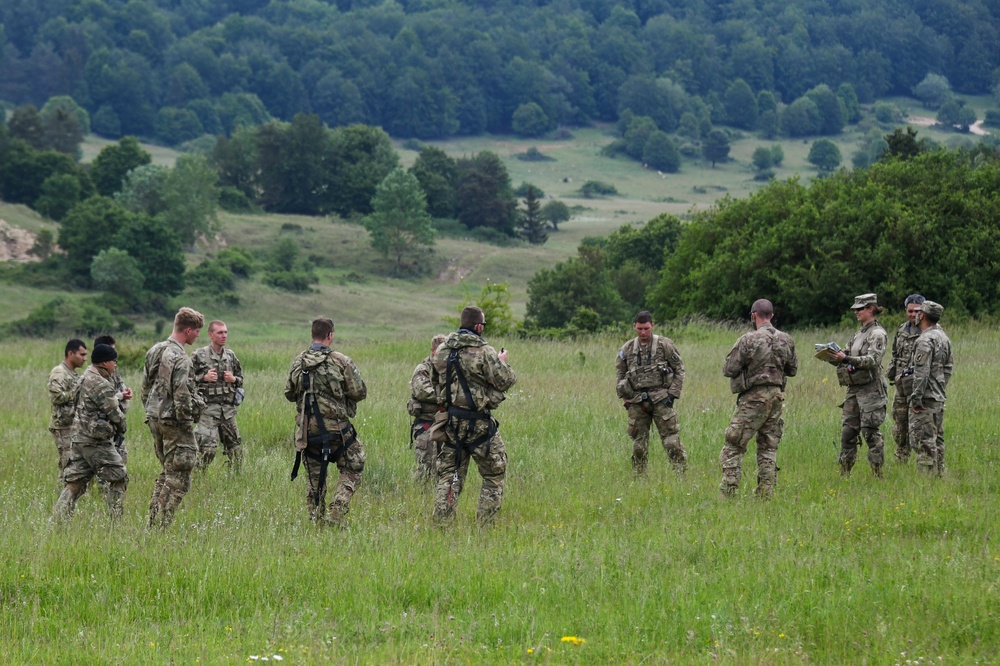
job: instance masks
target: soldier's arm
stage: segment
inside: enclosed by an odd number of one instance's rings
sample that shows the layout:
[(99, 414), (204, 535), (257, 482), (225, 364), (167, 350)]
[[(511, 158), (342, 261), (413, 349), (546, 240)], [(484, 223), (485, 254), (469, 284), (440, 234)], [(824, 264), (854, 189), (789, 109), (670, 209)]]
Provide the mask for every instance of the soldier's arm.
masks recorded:
[(929, 383), (931, 367), (931, 348), (930, 341), (922, 335), (916, 343), (913, 354), (913, 383), (908, 405), (914, 409), (922, 407), (924, 397)]
[(946, 384), (951, 378), (953, 371), (953, 356), (950, 342), (943, 351), (946, 355), (944, 364), (943, 365), (943, 370)]
[(242, 366), (237, 356), (233, 352), (232, 356), (233, 362), (233, 375), (235, 379), (235, 386), (239, 388), (243, 387), (243, 382), (244, 382)]
[(897, 329), (892, 345), (891, 352), (891, 358), (886, 370), (886, 376), (890, 383), (894, 383), (896, 377), (897, 371), (896, 367), (900, 336), (900, 329)]
[(797, 373), (798, 365), (798, 361), (796, 352), (794, 342), (790, 336), (785, 336), (788, 345), (789, 355), (785, 365), (784, 371), (785, 377), (794, 377)]
[(673, 372), (672, 381), (668, 389), (668, 393), (676, 399), (680, 398), (683, 386), (685, 375), (685, 368), (679, 352), (676, 347), (672, 343), (667, 346), (667, 363)]
[(205, 357), (201, 349), (194, 351), (190, 358), (191, 366), (191, 374), (194, 378), (196, 382), (205, 382), (205, 376), (210, 368)]
[(51, 403), (56, 406), (73, 403), (76, 399), (77, 391), (80, 379), (74, 374), (72, 378), (68, 376), (61, 376), (56, 373), (52, 373), (49, 378), (47, 387), (50, 395)]
[(287, 400), (294, 403), (298, 401), (299, 394), (296, 381), (294, 379), (298, 373), (300, 361), (297, 357), (291, 365), (289, 373), (284, 390), (284, 394)]
[(495, 349), (488, 346), (483, 359), (485, 367), (487, 380), (489, 384), (498, 390), (505, 392), (511, 388), (516, 382), (516, 375), (510, 365), (506, 362), (500, 359)]
[(420, 402), (427, 403), (433, 403), (437, 401), (436, 393), (431, 376), (431, 364), (428, 362), (418, 364), (415, 369), (411, 378), (410, 385), (411, 394), (412, 398)]
[(880, 365), (887, 347), (887, 339), (886, 334), (882, 331), (873, 331), (869, 337), (869, 349), (868, 353), (860, 356), (847, 356), (844, 360), (858, 369), (877, 369)]
[(105, 381), (96, 387), (92, 395), (92, 398), (100, 411), (106, 415), (108, 422), (112, 423), (119, 435), (126, 433), (126, 422), (124, 414), (121, 410), (116, 387), (109, 381)]
[(193, 423), (194, 419), (194, 397), (192, 393), (191, 376), (192, 372), (190, 359), (184, 354), (180, 353), (175, 357), (171, 375), (172, 394), (176, 419), (180, 422)]
[(345, 395), (355, 402), (363, 401), (367, 396), (367, 387), (361, 376), (360, 372), (354, 362), (345, 356), (342, 357), (344, 368), (344, 381)]
[(743, 343), (745, 338), (741, 337), (733, 347), (727, 356), (723, 366), (722, 373), (724, 377), (731, 378), (740, 375), (743, 371), (745, 366), (743, 350)]

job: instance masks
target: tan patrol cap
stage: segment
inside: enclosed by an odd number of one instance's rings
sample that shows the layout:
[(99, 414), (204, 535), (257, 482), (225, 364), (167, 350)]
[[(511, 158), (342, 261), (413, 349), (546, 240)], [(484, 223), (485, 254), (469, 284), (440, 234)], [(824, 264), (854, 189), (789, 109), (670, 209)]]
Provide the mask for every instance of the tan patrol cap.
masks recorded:
[(928, 315), (935, 320), (940, 320), (943, 313), (943, 306), (935, 302), (925, 300), (918, 310)]
[(870, 305), (877, 305), (877, 295), (874, 293), (860, 295), (855, 297), (854, 303), (851, 307), (851, 309), (862, 309)]

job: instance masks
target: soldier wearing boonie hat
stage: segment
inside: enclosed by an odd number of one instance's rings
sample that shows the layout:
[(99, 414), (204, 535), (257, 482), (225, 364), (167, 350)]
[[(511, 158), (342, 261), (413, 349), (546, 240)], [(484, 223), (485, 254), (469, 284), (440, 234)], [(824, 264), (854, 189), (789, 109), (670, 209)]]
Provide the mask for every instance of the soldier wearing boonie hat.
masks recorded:
[(911, 409), (909, 438), (917, 454), (917, 467), (920, 471), (941, 476), (944, 470), (944, 456), (943, 417), (946, 398), (946, 388), (953, 371), (953, 358), (951, 341), (938, 323), (943, 313), (943, 307), (938, 303), (925, 300), (920, 308), (918, 322), (921, 332), (913, 351), (913, 388), (908, 401)]
[(839, 384), (848, 388), (843, 404), (840, 460), (841, 475), (849, 475), (855, 463), (862, 437), (868, 446), (868, 459), (875, 477), (881, 477), (884, 458), (884, 439), (879, 429), (886, 416), (887, 387), (882, 374), (882, 359), (887, 346), (887, 334), (877, 320), (884, 308), (878, 305), (876, 293), (867, 293), (855, 297), (852, 308), (861, 327), (844, 348), (831, 357), (837, 364), (837, 373)]

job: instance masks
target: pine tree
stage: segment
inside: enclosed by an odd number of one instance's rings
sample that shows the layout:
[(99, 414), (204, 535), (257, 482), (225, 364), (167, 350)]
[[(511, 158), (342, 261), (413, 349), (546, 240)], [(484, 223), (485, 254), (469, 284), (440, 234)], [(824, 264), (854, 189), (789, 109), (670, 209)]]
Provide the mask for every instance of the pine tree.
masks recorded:
[(547, 241), (548, 235), (546, 228), (546, 223), (541, 214), (541, 207), (537, 195), (537, 189), (529, 184), (524, 202), (524, 209), (520, 211), (520, 235), (532, 245), (542, 245)]

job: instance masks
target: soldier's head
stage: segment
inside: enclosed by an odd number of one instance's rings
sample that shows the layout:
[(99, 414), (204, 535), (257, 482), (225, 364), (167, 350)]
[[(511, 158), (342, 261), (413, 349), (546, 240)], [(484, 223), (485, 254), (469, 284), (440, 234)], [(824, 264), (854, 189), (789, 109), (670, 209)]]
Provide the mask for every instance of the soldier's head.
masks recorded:
[(71, 339), (66, 343), (64, 354), (65, 363), (72, 369), (76, 369), (81, 367), (86, 363), (87, 348), (84, 342), (78, 339)]
[(918, 315), (919, 315), (918, 321), (922, 326), (931, 326), (939, 322), (943, 313), (943, 306), (933, 301), (925, 300), (919, 307)]
[(640, 312), (635, 316), (633, 326), (640, 341), (644, 343), (651, 339), (654, 324), (652, 316), (650, 312), (645, 310)]
[(109, 334), (103, 334), (96, 337), (94, 341), (94, 348), (100, 344), (104, 344), (116, 348), (116, 341), (114, 337)]
[(328, 346), (332, 342), (335, 328), (333, 320), (328, 317), (318, 317), (312, 321), (311, 335), (314, 343), (321, 344)]
[(884, 308), (878, 305), (877, 300), (877, 295), (873, 293), (868, 293), (856, 297), (851, 309), (854, 310), (857, 319), (863, 326), (873, 320), (884, 311)]
[(753, 304), (751, 308), (750, 317), (751, 321), (756, 328), (763, 324), (770, 322), (773, 316), (773, 305), (768, 299), (758, 299)]
[(228, 329), (225, 323), (219, 320), (215, 320), (209, 323), (208, 330), (208, 334), (213, 348), (218, 352), (226, 345), (228, 337)]
[(117, 360), (118, 356), (114, 347), (104, 344), (95, 345), (91, 359), (93, 365), (103, 368), (109, 372), (113, 372), (117, 365)]
[(485, 312), (480, 308), (476, 306), (467, 306), (462, 311), (460, 318), (460, 328), (470, 330), (481, 336), (486, 324)]
[(204, 325), (204, 316), (199, 312), (191, 308), (183, 307), (178, 310), (175, 316), (173, 337), (183, 344), (188, 345), (193, 343), (199, 337), (200, 332)]
[(433, 337), (431, 343), (431, 354), (435, 353), (440, 346), (447, 338), (447, 336), (443, 334), (438, 334)]
[(916, 324), (918, 318), (917, 316), (920, 310), (920, 306), (925, 302), (925, 298), (921, 295), (915, 293), (908, 296), (904, 301), (904, 305), (908, 321), (912, 324)]

